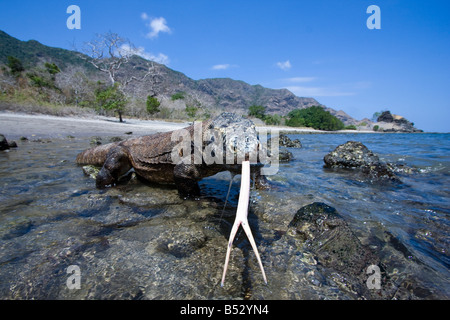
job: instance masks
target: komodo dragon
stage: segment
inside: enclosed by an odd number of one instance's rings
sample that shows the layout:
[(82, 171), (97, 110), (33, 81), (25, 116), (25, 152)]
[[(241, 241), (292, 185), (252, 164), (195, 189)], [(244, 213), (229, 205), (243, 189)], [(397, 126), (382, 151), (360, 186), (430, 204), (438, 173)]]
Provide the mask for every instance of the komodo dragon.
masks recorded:
[[(78, 164), (88, 164), (102, 167), (96, 179), (96, 187), (101, 188), (115, 185), (119, 178), (128, 172), (133, 168), (138, 176), (148, 181), (158, 183), (175, 183), (180, 195), (186, 198), (197, 197), (201, 194), (198, 183), (201, 179), (215, 174), (222, 171), (228, 171), (238, 174), (242, 168), (237, 159), (246, 160), (253, 155), (252, 168), (256, 187), (267, 187), (266, 179), (260, 173), (261, 163), (258, 156), (267, 151), (260, 142), (253, 122), (232, 113), (223, 113), (217, 118), (192, 125), (184, 129), (133, 138), (119, 142), (93, 147), (79, 154), (76, 159)], [(187, 134), (188, 144), (184, 149), (180, 147), (181, 143), (179, 138)], [(174, 155), (191, 161), (177, 162)], [(209, 155), (215, 156), (215, 163), (206, 160)], [(221, 156), (223, 161), (218, 161)]]
[[(137, 175), (149, 181), (160, 183), (175, 183), (181, 196), (188, 197), (198, 197), (200, 192), (197, 181), (222, 171), (229, 171), (233, 173), (240, 173), (242, 168), (241, 190), (235, 223), (230, 236), (221, 284), (223, 287), (229, 259), (230, 251), (237, 229), (242, 225), (255, 252), (265, 283), (267, 283), (265, 272), (252, 234), (247, 220), (250, 178), (250, 161), (255, 172), (255, 183), (257, 187), (266, 187), (264, 176), (260, 174), (261, 165), (260, 156), (267, 156), (267, 149), (260, 143), (254, 124), (249, 120), (231, 113), (223, 113), (218, 117), (200, 124), (194, 124), (184, 129), (129, 139), (124, 141), (95, 147), (80, 153), (77, 157), (77, 163), (103, 166), (96, 178), (96, 184), (99, 188), (116, 184), (119, 178), (133, 168)], [(179, 137), (187, 143), (180, 147)]]

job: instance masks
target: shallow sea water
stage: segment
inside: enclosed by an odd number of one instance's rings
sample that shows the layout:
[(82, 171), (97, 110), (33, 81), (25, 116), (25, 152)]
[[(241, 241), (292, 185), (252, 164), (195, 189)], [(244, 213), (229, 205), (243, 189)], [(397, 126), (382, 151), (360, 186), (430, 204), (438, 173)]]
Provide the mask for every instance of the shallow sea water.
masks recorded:
[[(269, 177), (273, 188), (268, 191), (252, 190), (249, 221), (258, 245), (269, 283), (265, 286), (254, 255), (244, 233), (239, 231), (234, 244), (225, 286), (220, 287), (227, 242), (237, 204), (239, 176), (235, 177), (226, 210), (222, 213), (230, 176), (226, 172), (203, 180), (200, 185), (204, 196), (198, 201), (180, 199), (174, 187), (150, 185), (135, 179), (114, 188), (103, 190), (96, 189), (94, 180), (86, 176), (75, 162), (76, 154), (90, 146), (88, 138), (58, 139), (35, 141), (18, 141), (18, 148), (0, 154), (0, 298), (5, 299), (355, 299), (375, 297), (357, 289), (354, 281), (337, 272), (325, 268), (288, 231), (288, 225), (299, 208), (314, 202), (322, 202), (336, 209), (362, 243), (374, 250), (382, 261), (384, 274), (397, 285), (379, 298), (449, 299), (450, 295), (449, 248), (450, 220), (450, 134), (301, 134), (288, 137), (301, 139), (303, 149), (290, 149), (294, 156), (294, 161), (281, 164), (277, 175)], [(401, 184), (366, 181), (352, 172), (323, 169), (323, 157), (339, 145), (350, 140), (360, 141), (386, 161), (408, 165), (419, 170), (412, 174), (400, 174)], [(75, 265), (80, 269), (80, 289), (70, 289), (68, 267)]]

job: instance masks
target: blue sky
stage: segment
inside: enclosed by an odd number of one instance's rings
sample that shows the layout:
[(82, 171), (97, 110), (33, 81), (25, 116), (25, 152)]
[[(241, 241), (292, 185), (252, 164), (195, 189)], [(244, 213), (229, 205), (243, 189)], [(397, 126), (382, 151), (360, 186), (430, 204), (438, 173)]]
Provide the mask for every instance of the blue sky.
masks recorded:
[[(71, 49), (74, 43), (80, 49), (84, 42), (93, 39), (95, 34), (113, 31), (130, 40), (147, 57), (151, 57), (194, 79), (227, 77), (271, 88), (287, 88), (299, 96), (312, 97), (331, 108), (342, 110), (357, 119), (370, 118), (374, 112), (386, 109), (404, 116), (426, 131), (450, 132), (450, 1), (444, 0), (417, 1), (395, 0), (318, 0), (314, 1), (286, 0), (270, 1), (200, 0), (110, 1), (98, 0), (10, 1), (0, 0), (0, 29), (21, 40), (35, 39), (46, 45)], [(78, 5), (81, 10), (81, 30), (69, 30), (65, 24), (70, 15), (66, 12), (68, 5)], [(380, 7), (381, 29), (369, 29), (365, 23), (371, 15), (365, 11), (371, 4)]]

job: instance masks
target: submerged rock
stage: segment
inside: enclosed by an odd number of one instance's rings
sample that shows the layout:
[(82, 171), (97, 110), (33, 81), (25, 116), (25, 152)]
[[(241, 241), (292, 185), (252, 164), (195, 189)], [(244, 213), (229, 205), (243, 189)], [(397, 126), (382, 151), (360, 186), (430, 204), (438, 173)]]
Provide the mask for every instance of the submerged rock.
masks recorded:
[(359, 239), (336, 209), (321, 202), (315, 202), (299, 209), (290, 223), (286, 234), (296, 239), (299, 253), (316, 261), (317, 268), (316, 273), (322, 274), (324, 278), (321, 282), (323, 286), (334, 286), (347, 293), (353, 299), (435, 299), (434, 291), (427, 288), (427, 284), (414, 275), (414, 267), (409, 266), (412, 261), (420, 263), (399, 239), (385, 231), (383, 242), (374, 242), (374, 237), (367, 245)]
[[(302, 148), (301, 143), (298, 139), (292, 140), (284, 134), (280, 134), (279, 137), (279, 149), (278, 147), (279, 161), (282, 162), (288, 162), (294, 159), (292, 152), (291, 152), (286, 148)], [(269, 157), (271, 153), (271, 142), (272, 138), (270, 138), (267, 142), (267, 150)]]
[(92, 145), (101, 145), (102, 143), (102, 138), (98, 136), (95, 136), (91, 138), (90, 143)]
[(319, 262), (325, 266), (346, 274), (355, 276), (361, 274), (370, 265), (379, 263), (378, 259), (367, 247), (363, 246), (359, 240), (353, 233), (350, 228), (334, 208), (323, 203), (315, 202), (315, 203), (305, 206), (298, 210), (293, 219), (289, 224), (289, 228), (293, 228), (297, 237), (301, 239), (309, 250), (314, 253)]
[(339, 146), (333, 151), (328, 154), (324, 157), (325, 167), (330, 168), (337, 168), (360, 169), (362, 173), (368, 176), (369, 178), (382, 179), (398, 180), (391, 166), (380, 160), (378, 156), (371, 151), (364, 145), (360, 142), (354, 141), (348, 141), (348, 142)]
[[(280, 147), (297, 148), (302, 148), (302, 145), (299, 139), (291, 140), (287, 135), (279, 133), (279, 145)], [(268, 147), (270, 148), (272, 138), (270, 138), (267, 142)]]
[(323, 203), (316, 202), (299, 209), (290, 223), (288, 233), (292, 235), (299, 240), (302, 245), (302, 249), (310, 253), (314, 258), (320, 271), (326, 279), (323, 282), (333, 286), (336, 286), (346, 291), (354, 298), (360, 298), (373, 299), (372, 294), (368, 288), (366, 282), (367, 278), (366, 271), (369, 267), (374, 266), (378, 267), (380, 260), (368, 247), (363, 245), (355, 235), (345, 221), (338, 213), (335, 209)]
[(87, 166), (83, 166), (82, 168), (85, 175), (90, 177), (94, 179), (96, 179), (97, 176), (101, 168), (97, 167), (93, 165), (85, 165)]

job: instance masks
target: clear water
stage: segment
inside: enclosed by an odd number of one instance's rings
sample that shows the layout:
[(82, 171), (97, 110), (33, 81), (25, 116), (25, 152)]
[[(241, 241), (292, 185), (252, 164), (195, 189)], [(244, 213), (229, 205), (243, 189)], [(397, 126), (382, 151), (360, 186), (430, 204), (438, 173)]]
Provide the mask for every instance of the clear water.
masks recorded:
[[(328, 134), (324, 135), (292, 135), (291, 138), (300, 138), (304, 149), (290, 149), (296, 159), (283, 167), (278, 175), (286, 177), (288, 188), (296, 189), (303, 193), (309, 193), (324, 199), (326, 203), (336, 208), (341, 214), (345, 215), (356, 229), (361, 222), (379, 223), (398, 236), (411, 251), (439, 271), (449, 276), (450, 261), (449, 257), (450, 223), (449, 219), (450, 209), (450, 134)], [(419, 173), (411, 174), (400, 174), (401, 184), (377, 184), (359, 180), (347, 172), (332, 172), (323, 169), (323, 156), (339, 145), (351, 140), (360, 141), (387, 162), (402, 164), (419, 169)]]
[[(424, 290), (435, 298), (450, 297), (449, 247), (450, 221), (450, 134), (306, 134), (289, 136), (301, 140), (303, 149), (290, 149), (296, 159), (281, 165), (278, 174), (270, 178), (274, 187), (269, 191), (252, 191), (250, 219), (269, 282), (264, 284), (256, 261), (244, 233), (238, 233), (224, 289), (220, 286), (227, 241), (237, 202), (239, 179), (235, 178), (227, 210), (221, 217), (230, 176), (222, 174), (203, 180), (201, 186), (205, 198), (199, 201), (182, 201), (174, 188), (155, 186), (136, 181), (112, 189), (97, 190), (93, 181), (74, 162), (77, 153), (89, 147), (89, 139), (54, 139), (49, 142), (18, 142), (19, 148), (0, 153), (0, 298), (7, 299), (297, 299), (355, 299), (359, 296), (347, 288), (335, 273), (326, 274), (312, 257), (284, 234), (296, 211), (305, 205), (319, 201), (335, 207), (361, 241), (378, 252), (388, 274), (399, 282), (417, 279)], [(337, 146), (350, 140), (360, 141), (386, 161), (405, 164), (420, 169), (417, 173), (400, 175), (402, 184), (366, 182), (350, 172), (331, 171), (323, 169), (323, 157)], [(67, 267), (78, 265), (81, 273), (81, 289), (70, 290), (67, 284)]]

